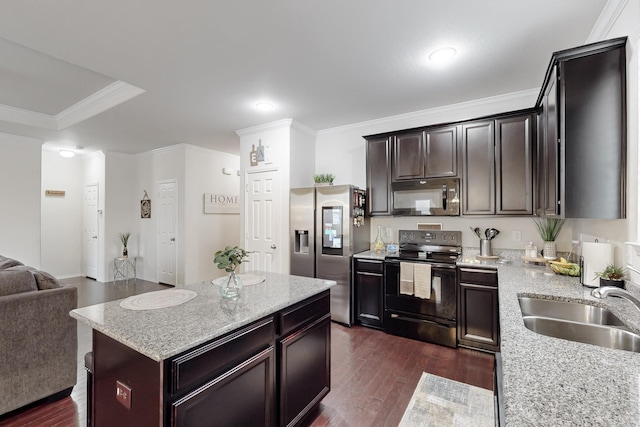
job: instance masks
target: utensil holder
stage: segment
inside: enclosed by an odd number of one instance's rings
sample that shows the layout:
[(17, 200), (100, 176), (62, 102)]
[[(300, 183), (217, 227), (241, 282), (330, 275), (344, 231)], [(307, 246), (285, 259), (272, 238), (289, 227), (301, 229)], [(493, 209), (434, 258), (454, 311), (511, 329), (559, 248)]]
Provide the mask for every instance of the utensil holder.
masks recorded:
[(485, 239), (481, 239), (480, 242), (480, 256), (491, 256), (491, 240)]

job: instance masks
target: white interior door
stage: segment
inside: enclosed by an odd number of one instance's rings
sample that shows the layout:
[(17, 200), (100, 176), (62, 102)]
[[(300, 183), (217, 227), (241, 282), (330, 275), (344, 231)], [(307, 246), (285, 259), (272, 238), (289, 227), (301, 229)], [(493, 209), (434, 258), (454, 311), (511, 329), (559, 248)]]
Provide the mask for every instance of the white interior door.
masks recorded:
[(98, 271), (98, 243), (99, 239), (98, 234), (98, 184), (85, 186), (84, 191), (83, 229), (83, 246), (84, 272), (86, 277), (96, 279)]
[(158, 277), (159, 282), (175, 286), (177, 283), (177, 226), (178, 203), (177, 184), (174, 180), (169, 182), (160, 182), (158, 185), (158, 198), (157, 231)]
[(244, 267), (248, 270), (257, 270), (280, 273), (282, 268), (281, 258), (278, 254), (278, 246), (280, 207), (280, 190), (277, 170), (247, 173), (245, 231), (245, 249), (252, 252), (250, 256), (250, 263)]

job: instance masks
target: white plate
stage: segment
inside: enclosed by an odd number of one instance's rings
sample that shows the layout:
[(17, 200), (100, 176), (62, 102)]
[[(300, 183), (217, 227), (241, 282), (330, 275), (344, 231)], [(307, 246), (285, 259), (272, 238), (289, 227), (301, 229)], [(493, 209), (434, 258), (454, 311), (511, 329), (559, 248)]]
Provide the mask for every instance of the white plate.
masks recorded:
[(168, 289), (170, 290), (155, 291), (129, 297), (120, 302), (120, 306), (123, 308), (133, 310), (149, 310), (165, 308), (175, 306), (189, 301), (197, 296), (196, 292), (184, 289)]

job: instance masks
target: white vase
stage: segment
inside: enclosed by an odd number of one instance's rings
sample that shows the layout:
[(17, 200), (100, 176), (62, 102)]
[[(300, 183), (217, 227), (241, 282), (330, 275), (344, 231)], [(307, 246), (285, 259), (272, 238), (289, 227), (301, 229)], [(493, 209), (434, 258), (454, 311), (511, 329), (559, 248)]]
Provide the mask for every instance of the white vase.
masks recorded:
[(543, 257), (546, 259), (551, 260), (555, 260), (557, 257), (557, 247), (555, 242), (553, 241), (545, 241), (543, 245)]
[(224, 298), (238, 298), (240, 295), (242, 287), (242, 280), (238, 274), (234, 271), (229, 272), (227, 276), (223, 282), (221, 289), (221, 293)]

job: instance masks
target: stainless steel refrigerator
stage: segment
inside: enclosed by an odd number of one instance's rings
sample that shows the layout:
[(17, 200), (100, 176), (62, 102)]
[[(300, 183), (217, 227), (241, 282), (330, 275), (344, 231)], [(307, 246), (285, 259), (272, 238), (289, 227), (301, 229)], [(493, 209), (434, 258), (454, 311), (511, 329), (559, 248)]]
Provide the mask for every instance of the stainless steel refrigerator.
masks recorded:
[(331, 288), (331, 320), (350, 326), (353, 322), (354, 312), (352, 266), (352, 255), (370, 249), (370, 232), (369, 221), (364, 219), (366, 192), (351, 185), (329, 186), (291, 189), (290, 198), (290, 234), (291, 246), (290, 271), (292, 275), (321, 278), (336, 281), (337, 285)]

